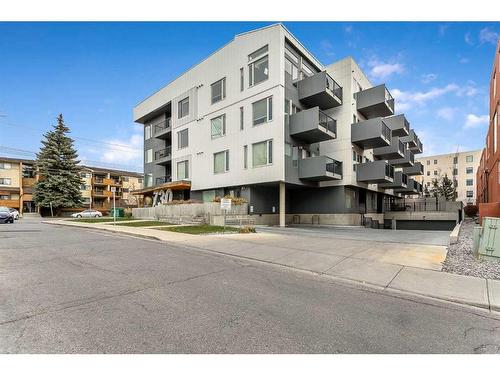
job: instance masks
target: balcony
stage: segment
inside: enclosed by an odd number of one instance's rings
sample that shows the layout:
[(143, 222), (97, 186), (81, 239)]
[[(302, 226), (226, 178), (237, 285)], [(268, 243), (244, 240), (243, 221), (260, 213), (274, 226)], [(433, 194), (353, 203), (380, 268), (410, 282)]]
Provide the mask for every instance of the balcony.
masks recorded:
[(103, 190), (95, 189), (93, 190), (92, 191), (92, 197), (101, 197), (103, 198), (112, 197), (112, 192), (107, 190)]
[(290, 136), (292, 136), (308, 143), (313, 143), (335, 139), (336, 135), (337, 125), (336, 120), (327, 115), (317, 107), (315, 107), (294, 114), (290, 116)]
[(396, 115), (384, 118), (384, 121), (391, 130), (393, 136), (400, 136), (398, 137), (408, 136), (410, 132), (410, 124), (406, 119), (404, 114), (399, 114), (401, 115)]
[(402, 172), (410, 176), (419, 175), (423, 175), (424, 171), (424, 169), (423, 165), (419, 162), (415, 162), (413, 166), (409, 167), (404, 167)]
[(108, 184), (106, 185), (113, 186), (121, 186), (122, 184), (122, 182), (119, 177), (112, 177), (109, 179), (105, 179), (104, 181)]
[(388, 189), (405, 189), (407, 188), (408, 180), (408, 176), (402, 172), (400, 171), (395, 171), (394, 174), (394, 178), (393, 182), (389, 183), (385, 183), (379, 184), (378, 185), (379, 188)]
[(154, 155), (154, 159), (155, 163), (160, 165), (164, 165), (171, 161), (171, 146), (170, 146), (163, 149), (156, 151)]
[(157, 177), (155, 180), (155, 185), (161, 185), (165, 183), (171, 182), (172, 180), (171, 176), (169, 175), (167, 176)]
[(392, 116), (394, 113), (394, 100), (384, 84), (355, 93), (356, 99), (357, 110), (368, 119), (371, 119), (377, 117), (381, 117)]
[(373, 155), (375, 159), (382, 160), (386, 160), (399, 159), (405, 157), (405, 146), (403, 142), (397, 137), (392, 137), (390, 145), (373, 149)]
[(357, 182), (374, 183), (392, 183), (394, 180), (394, 168), (385, 161), (380, 160), (378, 161), (369, 162), (358, 164), (356, 165), (357, 177)]
[(298, 169), (299, 175), (299, 179), (302, 179), (312, 181), (317, 181), (338, 180), (342, 179), (342, 163), (323, 155), (319, 156), (311, 157), (303, 159), (299, 159)]
[(391, 132), (389, 128), (381, 118), (372, 119), (351, 124), (351, 142), (356, 145), (364, 149), (378, 148), (391, 145)]
[(106, 185), (108, 184), (104, 181), (107, 180), (105, 177), (97, 176), (93, 178), (92, 183), (96, 185)]
[(395, 167), (410, 167), (414, 165), (414, 155), (412, 151), (406, 148), (405, 152), (405, 156), (402, 158), (391, 160), (389, 160), (389, 164)]
[(410, 134), (407, 136), (400, 138), (403, 142), (408, 144), (408, 148), (415, 154), (418, 154), (423, 152), (423, 145), (416, 134), (414, 130), (410, 130)]
[(405, 188), (397, 188), (393, 189), (394, 193), (400, 193), (404, 195), (409, 195), (420, 194), (422, 189), (421, 188), (421, 184), (411, 178), (408, 179), (407, 187)]
[(163, 139), (169, 138), (171, 135), (171, 118), (167, 118), (167, 119), (161, 122), (157, 123), (153, 125), (152, 126), (154, 137), (158, 138)]
[(318, 107), (323, 110), (335, 107), (342, 105), (342, 88), (324, 71), (323, 71), (301, 80), (297, 83), (299, 99), (302, 103), (309, 107)]

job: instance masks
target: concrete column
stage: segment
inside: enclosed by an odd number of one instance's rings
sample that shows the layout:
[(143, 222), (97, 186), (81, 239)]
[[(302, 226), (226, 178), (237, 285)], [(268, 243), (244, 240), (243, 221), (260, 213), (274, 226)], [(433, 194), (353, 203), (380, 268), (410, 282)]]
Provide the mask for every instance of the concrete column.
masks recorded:
[(285, 227), (285, 182), (280, 182), (279, 185), (279, 226), (281, 227)]

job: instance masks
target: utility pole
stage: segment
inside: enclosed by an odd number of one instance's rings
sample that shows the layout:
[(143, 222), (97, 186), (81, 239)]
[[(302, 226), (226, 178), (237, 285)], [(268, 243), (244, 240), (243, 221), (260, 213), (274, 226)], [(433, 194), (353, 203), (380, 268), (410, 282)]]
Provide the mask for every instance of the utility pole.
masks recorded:
[(116, 212), (115, 199), (115, 195), (116, 187), (111, 187), (111, 189), (113, 196), (113, 225), (117, 224), (116, 223)]

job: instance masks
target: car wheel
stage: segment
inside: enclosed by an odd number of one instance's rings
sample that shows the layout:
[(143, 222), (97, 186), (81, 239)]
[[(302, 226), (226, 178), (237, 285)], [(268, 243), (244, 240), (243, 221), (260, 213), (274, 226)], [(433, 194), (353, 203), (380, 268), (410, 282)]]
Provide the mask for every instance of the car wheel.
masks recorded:
[(76, 215), (77, 218), (82, 218), (82, 215)]
[(96, 218), (100, 217), (97, 213), (95, 216)]

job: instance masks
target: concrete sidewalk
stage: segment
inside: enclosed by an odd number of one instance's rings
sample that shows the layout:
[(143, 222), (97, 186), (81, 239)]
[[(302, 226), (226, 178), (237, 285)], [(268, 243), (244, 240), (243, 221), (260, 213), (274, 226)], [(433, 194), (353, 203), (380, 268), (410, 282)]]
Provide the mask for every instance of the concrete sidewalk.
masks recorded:
[(440, 272), (440, 265), (446, 255), (443, 246), (403, 244), (340, 239), (330, 240), (284, 235), (268, 232), (252, 234), (199, 235), (177, 233), (150, 228), (130, 227), (108, 224), (94, 224), (80, 223), (62, 220), (50, 220), (45, 223), (101, 230), (157, 240), (193, 248), (280, 265), (313, 272), (323, 276), (358, 282), (371, 287), (391, 291), (399, 291), (479, 307), (500, 312), (500, 281), (477, 278)]

